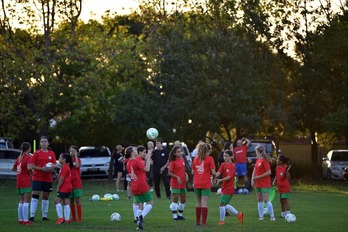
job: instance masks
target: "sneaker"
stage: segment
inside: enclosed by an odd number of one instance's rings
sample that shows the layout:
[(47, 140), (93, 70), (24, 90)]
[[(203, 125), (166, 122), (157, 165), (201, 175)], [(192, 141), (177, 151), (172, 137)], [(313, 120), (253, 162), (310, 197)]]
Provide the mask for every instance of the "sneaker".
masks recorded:
[(28, 225), (33, 225), (33, 223), (29, 221), (25, 221), (21, 224)]
[(24, 221), (18, 221), (19, 224), (24, 224)]
[(48, 221), (49, 219), (46, 217), (42, 217), (43, 222), (44, 221)]
[(226, 223), (223, 221), (219, 221), (218, 224), (220, 225), (224, 225)]
[(270, 220), (271, 221), (275, 221), (276, 220), (275, 217), (271, 217)]
[(142, 226), (143, 222), (143, 216), (141, 215), (138, 217), (137, 224), (139, 230), (143, 230), (143, 224)]
[(29, 221), (34, 222), (34, 217), (30, 217)]
[(70, 223), (70, 220), (65, 220), (64, 223)]
[(173, 221), (178, 221), (180, 219), (176, 218), (173, 218)]
[(77, 221), (81, 223), (82, 222), (82, 218), (79, 218)]
[(64, 218), (58, 218), (56, 222), (56, 224), (63, 224), (64, 222)]
[(259, 217), (258, 219), (259, 221), (263, 221), (264, 219), (264, 217)]
[(178, 216), (178, 218), (177, 216), (178, 220), (184, 220), (186, 219), (182, 216)]
[(137, 224), (138, 218), (137, 216), (134, 220), (134, 223)]
[(237, 217), (240, 223), (243, 223), (243, 213), (241, 212), (240, 211), (237, 215)]
[(72, 222), (76, 222), (77, 221), (76, 218), (72, 218), (71, 221)]
[(201, 226), (202, 224), (198, 222), (196, 222), (196, 226)]

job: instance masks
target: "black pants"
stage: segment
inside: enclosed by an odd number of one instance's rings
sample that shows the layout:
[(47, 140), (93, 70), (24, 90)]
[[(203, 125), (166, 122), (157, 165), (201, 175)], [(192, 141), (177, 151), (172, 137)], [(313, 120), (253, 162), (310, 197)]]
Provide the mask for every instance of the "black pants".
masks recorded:
[(159, 199), (161, 197), (160, 186), (160, 180), (162, 179), (165, 189), (167, 198), (170, 198), (171, 195), (170, 186), (169, 178), (168, 173), (168, 169), (166, 168), (161, 174), (159, 170), (154, 170), (154, 183), (156, 195)]

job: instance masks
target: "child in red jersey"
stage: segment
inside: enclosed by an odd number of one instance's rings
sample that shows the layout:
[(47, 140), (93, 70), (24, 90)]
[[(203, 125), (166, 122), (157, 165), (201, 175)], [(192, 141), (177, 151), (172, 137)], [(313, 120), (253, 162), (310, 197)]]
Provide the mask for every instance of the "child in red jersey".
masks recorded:
[[(205, 226), (206, 224), (208, 212), (208, 200), (211, 193), (211, 176), (213, 176), (213, 180), (215, 183), (215, 175), (216, 173), (215, 168), (215, 164), (213, 158), (209, 155), (211, 152), (211, 148), (210, 144), (204, 143), (199, 143), (197, 146), (197, 155), (194, 159), (192, 165), (192, 169), (194, 190), (197, 197), (196, 210), (196, 225), (203, 225)], [(202, 219), (202, 224), (201, 223), (201, 217)]]
[(34, 221), (34, 217), (38, 206), (39, 196), (42, 192), (42, 205), (41, 203), (42, 211), (42, 220), (48, 220), (49, 198), (50, 192), (52, 192), (52, 180), (53, 182), (52, 172), (57, 168), (56, 163), (56, 157), (54, 152), (50, 150), (48, 146), (49, 146), (48, 137), (42, 136), (40, 139), (40, 149), (34, 152), (33, 156), (32, 156), (30, 168), (33, 170), (32, 179), (32, 198), (30, 204), (30, 221)]
[(291, 167), (291, 165), (287, 165), (289, 160), (288, 158), (283, 155), (279, 155), (277, 160), (276, 175), (275, 179), (274, 177), (273, 185), (277, 185), (278, 190), (280, 195), (281, 211), (281, 217), (283, 218), (288, 214), (290, 213), (290, 208), (289, 199), (288, 201), (290, 194), (290, 182), (289, 184), (290, 177), (289, 170)]
[(28, 215), (30, 195), (31, 191), (30, 172), (31, 171), (28, 167), (30, 163), (31, 157), (30, 150), (31, 152), (31, 145), (27, 142), (25, 142), (21, 144), (21, 153), (14, 164), (12, 170), (17, 172), (17, 189), (20, 196), (18, 208), (18, 216), (19, 224), (24, 224), (28, 225), (32, 224), (28, 219)]
[[(58, 217), (58, 221), (57, 219), (56, 224), (69, 223), (70, 221), (70, 216), (69, 195), (70, 195), (72, 191), (71, 176), (71, 169), (73, 168), (73, 164), (71, 155), (64, 153), (62, 154), (61, 154), (59, 158), (59, 162), (62, 166), (60, 170), (58, 178), (57, 191), (57, 195), (55, 199), (56, 210)], [(64, 209), (64, 218), (63, 215), (63, 208), (61, 204), (63, 201)]]
[(270, 220), (275, 221), (274, 213), (272, 204), (269, 200), (269, 196), (271, 185), (271, 179), (270, 177), (271, 173), (270, 162), (270, 158), (265, 152), (264, 147), (260, 145), (255, 148), (257, 159), (252, 175), (251, 185), (256, 188), (255, 189), (257, 196), (258, 206), (259, 220), (264, 220), (264, 207), (263, 200), (266, 204), (271, 217)]
[[(80, 200), (82, 196), (82, 183), (80, 175), (80, 169), (81, 161), (79, 157), (78, 156), (79, 152), (79, 148), (76, 146), (72, 145), (69, 149), (70, 154), (72, 157), (73, 167), (71, 171), (71, 173), (72, 193), (70, 195), (70, 206), (72, 218), (71, 221), (76, 222), (74, 221), (82, 222), (82, 209), (81, 200)], [(76, 218), (76, 208), (77, 210), (77, 220)]]
[[(180, 220), (186, 220), (183, 216), (183, 212), (185, 207), (187, 188), (186, 190), (186, 183), (188, 180), (188, 176), (185, 170), (185, 162), (182, 156), (183, 152), (181, 146), (174, 146), (169, 155), (169, 173), (168, 173), (171, 178), (170, 182), (171, 192), (173, 196), (173, 200), (170, 206), (173, 213), (173, 220), (177, 221)], [(178, 199), (180, 195), (180, 204), (178, 204)]]
[[(131, 146), (125, 149), (125, 158), (129, 158), (127, 165), (127, 171), (129, 176), (131, 180), (130, 184), (132, 192), (135, 201), (138, 205), (137, 214), (137, 230), (142, 230), (143, 226), (142, 224), (145, 217), (151, 210), (154, 204), (152, 196), (149, 185), (147, 184), (146, 177), (146, 172), (148, 172), (150, 168), (150, 161), (151, 163), (150, 153), (146, 154), (146, 147), (140, 146), (136, 149), (135, 147)], [(144, 208), (144, 203), (147, 203), (145, 207)], [(144, 158), (145, 160), (145, 166), (144, 163)]]
[(220, 225), (224, 225), (225, 224), (225, 220), (226, 210), (233, 214), (237, 216), (241, 224), (243, 221), (243, 213), (238, 211), (231, 205), (229, 203), (233, 196), (234, 192), (234, 184), (236, 169), (235, 165), (232, 161), (233, 153), (229, 150), (225, 150), (223, 154), (224, 161), (221, 165), (217, 173), (216, 172), (216, 177), (219, 177), (221, 174), (221, 179), (217, 179), (216, 184), (218, 184), (222, 182), (221, 192), (222, 194), (220, 198), (220, 220), (218, 224)]

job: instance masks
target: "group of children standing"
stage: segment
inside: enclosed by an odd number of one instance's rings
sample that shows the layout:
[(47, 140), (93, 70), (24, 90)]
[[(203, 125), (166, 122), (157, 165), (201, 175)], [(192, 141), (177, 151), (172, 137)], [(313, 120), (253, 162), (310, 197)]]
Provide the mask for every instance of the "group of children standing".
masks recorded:
[[(210, 154), (212, 150), (210, 144), (202, 142), (197, 145), (197, 155), (194, 159), (192, 164), (193, 184), (195, 194), (197, 198), (196, 207), (196, 226), (205, 226), (207, 221), (208, 211), (208, 200), (211, 193), (211, 186), (221, 184), (221, 193), (219, 205), (220, 213), (220, 220), (218, 224), (223, 225), (225, 220), (226, 210), (236, 216), (240, 223), (243, 223), (243, 213), (235, 209), (230, 203), (234, 193), (234, 184), (236, 168), (233, 162), (233, 152), (229, 150), (224, 151), (223, 157), (225, 162), (220, 167), (216, 173), (214, 161)], [(131, 185), (134, 196), (137, 209), (134, 214), (137, 225), (137, 229), (143, 230), (143, 219), (149, 213), (153, 206), (153, 200), (146, 181), (146, 175), (152, 154), (146, 152), (145, 148), (141, 146), (137, 148), (129, 147), (125, 150), (125, 157), (130, 159), (127, 165), (127, 170), (131, 178)], [(186, 184), (188, 180), (188, 176), (185, 172), (185, 162), (182, 156), (184, 152), (180, 146), (174, 146), (170, 153), (169, 160), (169, 170), (168, 174), (171, 178), (170, 185), (173, 197), (172, 203), (170, 205), (173, 215), (173, 221), (184, 220), (183, 212), (185, 207), (186, 197)], [(273, 206), (269, 199), (269, 194), (271, 186), (271, 178), (270, 157), (266, 154), (263, 146), (256, 147), (257, 161), (254, 168), (251, 182), (256, 191), (258, 206), (259, 220), (264, 220), (264, 202), (270, 212), (270, 221), (275, 221)], [(289, 181), (290, 177), (289, 170), (291, 166), (287, 166), (288, 159), (284, 156), (280, 155), (277, 160), (276, 176), (272, 184), (278, 186), (282, 211), (280, 216), (284, 218), (286, 214), (290, 212), (290, 206), (288, 201), (290, 189)]]
[[(31, 154), (31, 147), (29, 143), (25, 142), (21, 145), (21, 153), (14, 164), (13, 171), (17, 171), (17, 189), (20, 196), (18, 208), (18, 219), (20, 224), (31, 225), (34, 221), (35, 216), (39, 201), (40, 193), (42, 198), (41, 206), (42, 210), (42, 221), (48, 220), (49, 196), (52, 191), (53, 173), (57, 167), (56, 158), (54, 152), (48, 149), (48, 138), (43, 135), (40, 139), (40, 149)], [(80, 176), (80, 160), (78, 157), (78, 147), (72, 145), (69, 149), (69, 154), (64, 153), (60, 155), (59, 160), (60, 172), (59, 172), (55, 203), (56, 210), (58, 217), (56, 224), (68, 223), (72, 221), (82, 221), (82, 208), (80, 199), (82, 195), (82, 184)], [(31, 195), (30, 208), (30, 218), (29, 215), (29, 203)], [(70, 214), (72, 215), (71, 221)]]

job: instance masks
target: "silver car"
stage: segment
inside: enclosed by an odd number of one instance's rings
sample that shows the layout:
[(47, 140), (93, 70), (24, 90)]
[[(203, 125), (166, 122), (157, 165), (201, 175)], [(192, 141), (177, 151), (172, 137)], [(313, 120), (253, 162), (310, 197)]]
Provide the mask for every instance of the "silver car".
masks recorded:
[(17, 149), (0, 149), (0, 178), (3, 179), (16, 179), (17, 173), (16, 171), (12, 171), (13, 166), (18, 156), (20, 155), (21, 151)]
[(322, 163), (322, 171), (323, 169), (322, 176), (325, 180), (326, 179), (345, 180), (344, 173), (345, 173), (345, 169), (348, 168), (348, 150), (332, 150), (328, 152), (328, 154), (323, 158)]
[(86, 147), (81, 147), (79, 151), (79, 157), (81, 161), (80, 171), (81, 177), (107, 177), (109, 172), (109, 168), (111, 157), (111, 153), (109, 148), (104, 146), (100, 148), (92, 146), (84, 146)]

